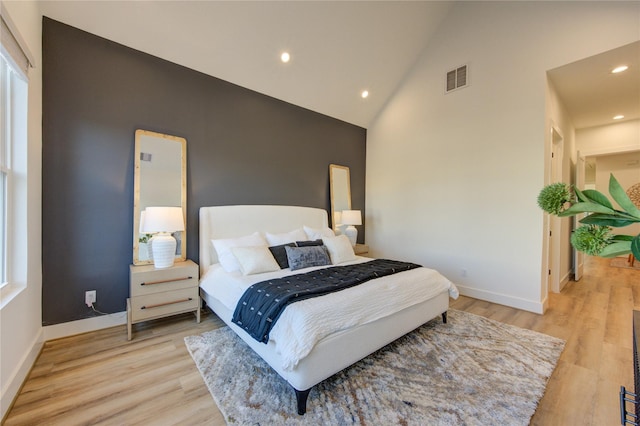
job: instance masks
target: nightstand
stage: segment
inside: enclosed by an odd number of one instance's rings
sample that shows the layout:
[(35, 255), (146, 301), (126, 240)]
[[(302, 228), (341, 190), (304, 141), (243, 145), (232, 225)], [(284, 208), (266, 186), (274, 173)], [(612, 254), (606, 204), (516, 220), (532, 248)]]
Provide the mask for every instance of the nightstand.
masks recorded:
[(354, 248), (354, 253), (357, 255), (366, 255), (369, 251), (369, 246), (364, 244), (356, 244), (356, 246)]
[(132, 324), (173, 315), (181, 313), (195, 311), (197, 322), (200, 323), (200, 303), (198, 282), (199, 274), (198, 264), (190, 260), (182, 262), (176, 262), (171, 268), (157, 269), (152, 265), (130, 265), (130, 296), (127, 300), (127, 324), (128, 340), (132, 339)]

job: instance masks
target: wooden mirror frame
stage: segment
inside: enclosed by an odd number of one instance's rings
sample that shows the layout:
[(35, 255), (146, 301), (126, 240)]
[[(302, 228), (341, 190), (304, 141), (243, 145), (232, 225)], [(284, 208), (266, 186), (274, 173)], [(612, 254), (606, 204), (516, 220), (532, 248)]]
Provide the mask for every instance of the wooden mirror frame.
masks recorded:
[[(181, 261), (186, 259), (186, 243), (187, 239), (186, 220), (186, 139), (179, 137), (139, 129), (135, 131), (134, 207), (133, 212), (134, 218), (133, 225), (133, 263), (136, 265), (149, 264), (153, 263), (152, 258), (140, 259), (140, 237), (139, 233), (141, 212), (144, 208), (152, 206), (181, 206), (185, 220), (185, 230), (177, 234), (179, 252), (176, 256), (176, 260)], [(153, 149), (145, 145), (155, 140), (177, 144), (176, 153), (179, 152), (178, 158), (173, 159), (168, 155), (162, 157), (156, 152), (159, 160), (167, 160), (168, 157), (171, 162), (171, 167), (179, 167), (179, 177), (173, 179), (170, 186), (180, 189), (180, 194), (173, 195), (170, 199), (165, 197), (167, 185), (160, 188), (163, 193), (163, 200), (145, 199), (145, 194), (141, 193), (147, 187), (143, 171), (141, 153), (151, 153), (153, 158)], [(163, 175), (159, 173), (152, 181), (159, 184)]]
[(332, 164), (329, 165), (330, 185), (331, 217), (331, 222), (332, 228), (336, 234), (340, 231), (339, 221), (336, 218), (336, 213), (346, 210), (351, 210), (350, 174), (350, 170), (349, 167)]

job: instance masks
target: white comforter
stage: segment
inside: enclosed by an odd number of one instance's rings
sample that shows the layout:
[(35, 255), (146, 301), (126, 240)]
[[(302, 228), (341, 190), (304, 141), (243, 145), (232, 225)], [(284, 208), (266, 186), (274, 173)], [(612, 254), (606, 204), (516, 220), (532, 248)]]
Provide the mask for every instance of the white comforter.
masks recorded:
[[(270, 332), (270, 337), (283, 359), (283, 370), (290, 371), (310, 352), (318, 341), (333, 333), (371, 322), (427, 300), (446, 290), (453, 299), (459, 297), (456, 286), (435, 270), (422, 267), (369, 281), (363, 284), (334, 293), (293, 303), (286, 308)], [(238, 272), (228, 273), (219, 265), (213, 265), (201, 281), (200, 286), (203, 290), (217, 299), (233, 312), (240, 297), (249, 286), (257, 282), (323, 268), (317, 267), (294, 271), (288, 269), (262, 274), (243, 276)], [(358, 257), (355, 261), (344, 263), (339, 266), (370, 261), (369, 258)]]

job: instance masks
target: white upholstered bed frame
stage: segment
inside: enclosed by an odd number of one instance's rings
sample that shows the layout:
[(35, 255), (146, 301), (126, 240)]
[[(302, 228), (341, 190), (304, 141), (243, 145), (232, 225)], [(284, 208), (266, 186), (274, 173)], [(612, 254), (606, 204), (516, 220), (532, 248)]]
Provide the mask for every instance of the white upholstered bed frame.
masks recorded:
[[(296, 390), (298, 414), (304, 414), (306, 407), (306, 400), (310, 390), (313, 386), (439, 315), (446, 321), (446, 314), (449, 304), (449, 295), (446, 290), (433, 298), (376, 321), (330, 335), (318, 342), (310, 354), (301, 360), (293, 371), (284, 371), (281, 357), (277, 354), (273, 343), (264, 344), (256, 341), (244, 331), (231, 322), (232, 312), (214, 297), (200, 289), (201, 297), (212, 310), (283, 378)], [(211, 265), (217, 263), (217, 258), (211, 242), (212, 239), (239, 237), (257, 231), (276, 233), (284, 233), (305, 225), (314, 228), (319, 228), (328, 226), (327, 212), (321, 209), (305, 207), (260, 205), (242, 206), (231, 206), (203, 207), (200, 210), (199, 255), (201, 278), (205, 275)]]

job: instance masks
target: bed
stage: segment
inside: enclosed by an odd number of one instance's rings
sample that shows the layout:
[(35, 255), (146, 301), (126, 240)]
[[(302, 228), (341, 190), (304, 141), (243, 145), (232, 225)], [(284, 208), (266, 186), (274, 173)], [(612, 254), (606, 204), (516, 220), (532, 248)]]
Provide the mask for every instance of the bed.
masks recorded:
[[(378, 278), (340, 292), (318, 297), (289, 305), (275, 324), (268, 342), (261, 343), (232, 321), (234, 304), (240, 296), (239, 288), (264, 279), (305, 272), (306, 268), (292, 273), (289, 269), (246, 276), (239, 272), (229, 274), (222, 268), (212, 241), (242, 237), (256, 232), (282, 235), (294, 229), (329, 230), (326, 210), (306, 207), (257, 205), (247, 206), (230, 206), (202, 207), (200, 211), (199, 247), (200, 251), (200, 294), (206, 305), (281, 376), (295, 391), (298, 415), (305, 414), (308, 394), (313, 386), (432, 319), (441, 315), (445, 323), (450, 297), (457, 297), (457, 290), (454, 285), (436, 271), (424, 267), (398, 273), (391, 277)], [(302, 322), (300, 315), (306, 315), (306, 309), (324, 312), (350, 312), (341, 326), (321, 333), (298, 331), (301, 342), (313, 333), (317, 341), (305, 342), (306, 347), (292, 358), (288, 346), (296, 346), (287, 341), (292, 332), (286, 321)], [(399, 295), (398, 305), (378, 310), (358, 307), (362, 312), (355, 314), (348, 308), (337, 305), (348, 299), (356, 303), (366, 295), (367, 301), (378, 289), (388, 289), (392, 279), (399, 279), (407, 286), (427, 285), (416, 281), (429, 281), (429, 290), (420, 291), (421, 297)], [(357, 258), (344, 264), (360, 264), (371, 260), (355, 256)], [(389, 295), (380, 295), (370, 298), (384, 300), (383, 305), (389, 305)], [(232, 290), (225, 290), (222, 283), (230, 278), (233, 284)], [(393, 294), (400, 293), (394, 286)]]

